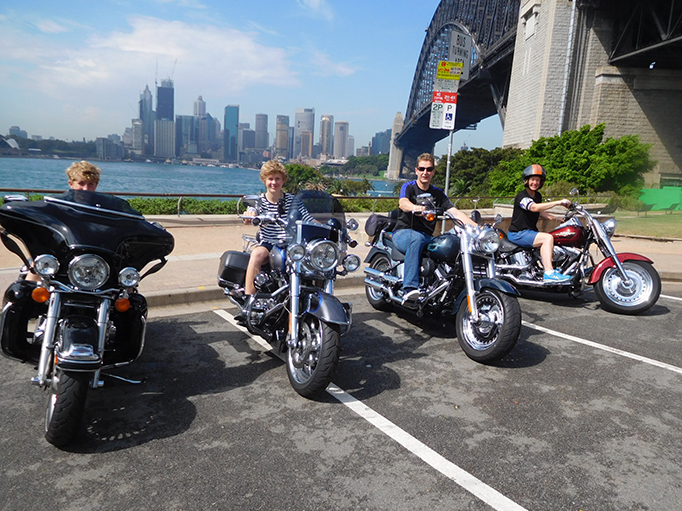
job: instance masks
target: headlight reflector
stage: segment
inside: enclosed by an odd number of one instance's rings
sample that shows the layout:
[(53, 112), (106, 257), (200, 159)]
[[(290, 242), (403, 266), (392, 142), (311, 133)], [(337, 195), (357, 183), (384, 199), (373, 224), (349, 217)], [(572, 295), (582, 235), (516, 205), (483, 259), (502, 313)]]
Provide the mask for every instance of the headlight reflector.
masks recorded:
[(305, 256), (305, 247), (301, 245), (297, 244), (292, 246), (288, 250), (288, 255), (292, 261), (296, 262), (302, 260)]
[(59, 263), (56, 257), (48, 254), (43, 254), (36, 257), (34, 261), (35, 271), (42, 277), (48, 278), (54, 276), (57, 272), (59, 268)]
[(121, 286), (128, 288), (135, 287), (139, 284), (140, 280), (140, 274), (135, 268), (131, 267), (126, 267), (119, 272), (118, 280)]
[(602, 225), (608, 237), (611, 238), (615, 232), (616, 228), (617, 222), (614, 218), (610, 218), (603, 222)]
[(84, 254), (73, 259), (69, 264), (68, 275), (71, 282), (77, 288), (89, 291), (95, 290), (102, 286), (108, 280), (109, 274), (109, 265), (100, 257), (93, 254)]
[(478, 244), (480, 248), (483, 252), (491, 254), (497, 251), (500, 245), (500, 238), (496, 231), (492, 229), (483, 229), (478, 238)]
[(361, 260), (356, 254), (352, 254), (345, 257), (343, 261), (343, 265), (344, 269), (348, 272), (353, 272), (357, 270), (361, 264)]
[(319, 242), (313, 242), (309, 248), (309, 260), (312, 267), (319, 271), (328, 271), (333, 270), (337, 266), (339, 259), (339, 251), (336, 244), (330, 241), (324, 240)]

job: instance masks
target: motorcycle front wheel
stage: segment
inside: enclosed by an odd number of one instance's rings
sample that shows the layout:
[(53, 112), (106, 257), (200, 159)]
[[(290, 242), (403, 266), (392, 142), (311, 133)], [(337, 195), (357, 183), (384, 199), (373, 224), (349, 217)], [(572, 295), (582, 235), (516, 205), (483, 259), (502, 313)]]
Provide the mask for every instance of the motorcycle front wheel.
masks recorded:
[(618, 271), (615, 267), (607, 268), (603, 273), (600, 279), (594, 286), (594, 291), (603, 309), (615, 313), (633, 315), (646, 311), (656, 303), (661, 291), (661, 282), (659, 274), (650, 263), (643, 261), (632, 260), (621, 263), (630, 281), (629, 283), (623, 282)]
[(339, 358), (340, 350), (340, 332), (338, 326), (329, 324), (309, 314), (302, 318), (299, 329), (299, 334), (295, 349), (289, 348), (287, 354), (287, 373), (291, 385), (297, 393), (306, 398), (313, 398), (325, 390), (333, 378)]
[(513, 349), (519, 337), (521, 326), (521, 311), (517, 298), (491, 289), (484, 289), (476, 294), (476, 303), (479, 315), (479, 322), (475, 323), (472, 319), (466, 301), (461, 304), (456, 317), (456, 330), (460, 346), (467, 356), (475, 361), (483, 363), (491, 363), (502, 359)]
[(49, 395), (46, 413), (45, 426), (45, 437), (48, 442), (58, 447), (68, 444), (76, 435), (84, 410), (91, 374), (87, 373), (69, 372), (62, 371), (56, 368), (54, 372), (52, 382), (49, 388)]

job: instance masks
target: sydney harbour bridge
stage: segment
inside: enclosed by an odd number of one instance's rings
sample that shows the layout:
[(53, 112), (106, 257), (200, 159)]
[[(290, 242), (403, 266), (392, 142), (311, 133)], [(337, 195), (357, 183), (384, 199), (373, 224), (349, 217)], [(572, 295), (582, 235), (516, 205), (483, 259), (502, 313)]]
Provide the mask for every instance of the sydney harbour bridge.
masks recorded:
[(449, 58), (451, 32), (455, 31), (471, 36), (472, 42), (469, 78), (460, 82), (454, 130), (473, 129), (482, 119), (498, 114), (504, 129), (503, 146), (529, 147), (533, 140), (590, 124), (606, 123), (606, 136), (617, 137), (637, 133), (642, 141), (652, 144), (652, 155), (658, 164), (652, 184), (682, 184), (682, 68), (682, 0), (441, 0), (428, 28), (417, 64), (403, 125), (394, 126), (393, 168), (388, 169), (395, 174), (403, 166), (409, 168), (418, 154), (432, 151), (435, 143), (448, 135), (450, 131), (429, 128), (432, 95), (438, 62)]

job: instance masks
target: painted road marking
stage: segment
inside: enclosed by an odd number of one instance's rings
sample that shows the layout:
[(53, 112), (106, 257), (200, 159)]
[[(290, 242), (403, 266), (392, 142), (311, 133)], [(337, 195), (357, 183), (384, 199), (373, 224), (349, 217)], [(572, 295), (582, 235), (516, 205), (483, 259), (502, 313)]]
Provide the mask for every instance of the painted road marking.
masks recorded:
[(682, 368), (622, 350), (597, 343), (584, 339), (536, 325), (522, 320), (522, 324), (527, 327), (561, 338), (595, 348), (658, 367), (678, 373), (682, 375)]
[[(395, 424), (346, 392), (331, 382), (327, 389), (328, 393), (390, 438), (461, 487), (487, 504), (497, 511), (527, 511), (527, 510), (439, 454)], [(247, 329), (237, 324), (231, 315), (223, 310), (216, 310), (215, 313), (242, 332), (248, 335), (267, 350), (272, 350), (271, 346), (259, 338), (249, 333)]]

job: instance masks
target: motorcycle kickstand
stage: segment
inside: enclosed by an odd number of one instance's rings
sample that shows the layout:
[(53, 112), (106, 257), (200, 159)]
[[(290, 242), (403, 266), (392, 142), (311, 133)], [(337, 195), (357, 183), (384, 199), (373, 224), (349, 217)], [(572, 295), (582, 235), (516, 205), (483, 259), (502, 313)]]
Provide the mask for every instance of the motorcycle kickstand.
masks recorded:
[(146, 377), (141, 380), (134, 380), (126, 378), (121, 376), (108, 373), (101, 373), (102, 376), (110, 377), (117, 380), (136, 385), (141, 384), (146, 382)]

